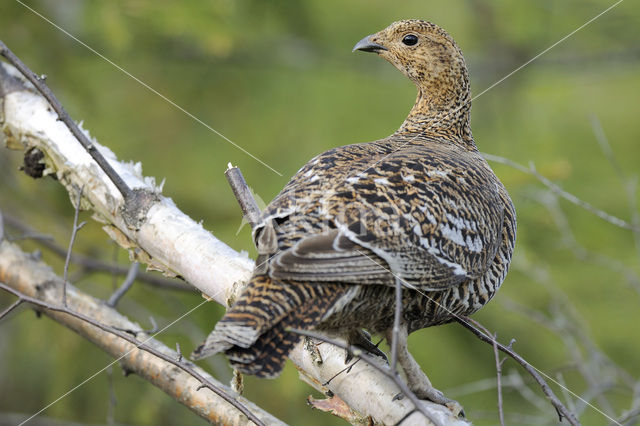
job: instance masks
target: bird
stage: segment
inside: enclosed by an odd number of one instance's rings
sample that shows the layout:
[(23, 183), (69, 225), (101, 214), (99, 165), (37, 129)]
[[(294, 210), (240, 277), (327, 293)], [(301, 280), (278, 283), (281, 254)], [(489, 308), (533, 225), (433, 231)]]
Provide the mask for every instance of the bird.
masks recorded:
[[(400, 20), (358, 42), (352, 51), (372, 52), (388, 61), (417, 86), (417, 98), (406, 119), (392, 135), (375, 141), (336, 147), (313, 158), (299, 170), (261, 213), (252, 234), (258, 253), (255, 270), (239, 297), (192, 356), (195, 360), (223, 351), (235, 370), (260, 377), (278, 377), (292, 348), (301, 338), (293, 329), (342, 334), (351, 342), (359, 342), (365, 329), (396, 343), (398, 360), (410, 388), (419, 397), (446, 405), (452, 402), (433, 386), (407, 349), (407, 336), (415, 330), (451, 322), (458, 316), (469, 316), (484, 306), (496, 293), (506, 276), (515, 245), (516, 225), (515, 208), (505, 188), (476, 147), (470, 127), (471, 91), (464, 55), (451, 36), (436, 24), (422, 20)], [(396, 285), (401, 285), (401, 312), (397, 332), (393, 332)]]

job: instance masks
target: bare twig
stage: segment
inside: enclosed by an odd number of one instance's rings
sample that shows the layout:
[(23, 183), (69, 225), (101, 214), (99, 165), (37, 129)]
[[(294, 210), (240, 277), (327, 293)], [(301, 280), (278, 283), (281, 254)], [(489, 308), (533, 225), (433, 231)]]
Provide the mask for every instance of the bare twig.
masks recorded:
[(242, 210), (244, 217), (252, 228), (257, 224), (260, 216), (260, 210), (239, 168), (233, 166), (229, 162), (225, 175), (232, 190)]
[(141, 334), (149, 334), (149, 335), (157, 333), (159, 329), (157, 324), (153, 316), (148, 316), (151, 324), (151, 328), (146, 330), (144, 329), (137, 329), (118, 327), (114, 327), (114, 329), (127, 333), (132, 336), (136, 337)]
[(609, 223), (622, 228), (636, 232), (640, 232), (640, 228), (622, 219), (607, 213), (602, 210), (597, 208), (589, 203), (580, 199), (574, 195), (565, 191), (559, 186), (540, 174), (531, 162), (528, 168), (518, 163), (503, 157), (485, 153), (481, 154), (488, 160), (504, 164), (530, 175), (534, 177), (556, 194), (568, 201), (586, 210)]
[(536, 381), (539, 385), (544, 393), (555, 408), (560, 420), (566, 418), (569, 423), (574, 426), (580, 425), (580, 422), (575, 417), (562, 403), (557, 397), (541, 375), (531, 365), (512, 349), (503, 345), (488, 335), (484, 333), (472, 324), (468, 317), (460, 316), (455, 318), (456, 321), (469, 330), (481, 340), (492, 345), (496, 345), (500, 350), (508, 355), (521, 365)]
[(64, 284), (62, 296), (62, 303), (65, 307), (67, 305), (66, 300), (66, 290), (68, 282), (68, 272), (71, 254), (77, 233), (87, 222), (78, 223), (78, 219), (83, 190), (85, 188), (81, 187), (78, 192), (78, 196), (75, 208), (73, 227), (65, 261), (64, 270)]
[(104, 157), (70, 117), (53, 93), (44, 82), (44, 78), (36, 74), (32, 71), (0, 40), (0, 55), (4, 57), (26, 77), (49, 103), (54, 110), (58, 115), (59, 119), (65, 124), (78, 141), (92, 157), (117, 188), (125, 200), (132, 198), (133, 192), (130, 188), (112, 167)]
[(321, 385), (326, 386), (328, 385), (337, 377), (341, 374), (347, 372), (347, 373), (351, 370), (354, 365), (360, 361), (360, 357), (350, 364), (349, 364), (335, 374), (328, 380)]
[[(288, 332), (292, 332), (304, 336), (310, 337), (338, 347), (348, 351), (355, 357), (361, 359), (394, 382), (405, 396), (411, 400), (417, 410), (428, 420), (435, 425), (441, 424), (436, 421), (424, 407), (416, 396), (408, 387), (395, 371), (386, 365), (381, 365), (372, 357), (359, 348), (355, 347), (327, 337), (321, 334), (306, 330), (294, 329), (287, 329)], [(406, 415), (399, 421), (401, 422), (406, 419)]]
[[(330, 384), (331, 380), (332, 381), (341, 374), (347, 372), (345, 373), (349, 373), (352, 369), (360, 360), (360, 357), (353, 362), (349, 364), (345, 367), (336, 373), (330, 378), (325, 382), (321, 386), (326, 386)], [(377, 349), (384, 339), (381, 339), (375, 346)]]
[(567, 403), (568, 407), (572, 412), (577, 413), (578, 411), (575, 402), (572, 397), (567, 390), (568, 389), (563, 375), (561, 371), (559, 371), (556, 375), (557, 381), (562, 385), (561, 390)]
[(63, 313), (74, 317), (106, 332), (116, 336), (132, 344), (137, 348), (149, 353), (175, 366), (200, 381), (202, 387), (209, 389), (239, 410), (257, 425), (263, 425), (265, 424), (243, 405), (221, 388), (211, 382), (193, 368), (191, 363), (179, 362), (174, 358), (147, 345), (145, 341), (139, 341), (135, 338), (124, 332), (120, 331), (113, 327), (101, 323), (88, 316), (72, 310), (65, 306), (56, 306), (38, 299), (30, 297), (9, 286), (4, 283), (0, 282), (0, 289), (15, 295), (19, 300), (50, 311)]
[[(488, 331), (483, 325), (473, 319), (469, 318), (469, 319), (474, 325), (482, 330), (486, 335), (491, 337), (494, 354), (496, 369), (496, 379), (498, 399), (498, 408), (500, 424), (501, 426), (505, 426), (504, 419), (503, 403), (502, 394), (502, 365), (505, 360), (500, 360), (497, 343), (497, 333), (493, 334)], [(511, 344), (508, 346), (511, 347)]]
[(21, 303), (22, 305), (23, 300), (19, 299), (15, 301), (10, 305), (10, 306), (0, 313), (0, 320), (6, 316), (12, 311), (17, 308)]
[(177, 360), (179, 362), (181, 362), (183, 359), (183, 357), (180, 345), (177, 341), (176, 343), (176, 351), (178, 355)]
[(131, 287), (136, 279), (139, 269), (139, 262), (133, 262), (130, 267), (127, 275), (123, 283), (111, 296), (107, 301), (107, 305), (113, 308), (117, 305), (118, 302)]

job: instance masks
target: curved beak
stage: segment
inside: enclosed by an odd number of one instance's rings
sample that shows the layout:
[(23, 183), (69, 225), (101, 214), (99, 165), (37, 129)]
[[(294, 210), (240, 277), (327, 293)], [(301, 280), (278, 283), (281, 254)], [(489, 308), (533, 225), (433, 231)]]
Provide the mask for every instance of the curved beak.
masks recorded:
[(373, 52), (377, 53), (381, 51), (389, 50), (381, 45), (372, 41), (372, 36), (374, 35), (369, 35), (358, 42), (353, 48), (352, 52), (358, 50), (366, 52)]

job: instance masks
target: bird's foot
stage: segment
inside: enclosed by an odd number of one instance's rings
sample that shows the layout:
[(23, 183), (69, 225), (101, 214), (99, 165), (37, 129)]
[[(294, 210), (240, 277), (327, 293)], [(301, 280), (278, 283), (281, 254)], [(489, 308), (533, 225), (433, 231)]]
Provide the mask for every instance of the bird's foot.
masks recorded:
[[(388, 359), (385, 353), (381, 350), (371, 340), (371, 335), (364, 330), (358, 329), (360, 330), (351, 331), (347, 337), (347, 341), (349, 345), (355, 346), (362, 349), (369, 354), (383, 358), (387, 364), (389, 363)], [(353, 356), (352, 352), (347, 351), (345, 359), (345, 364), (348, 364), (352, 360)]]
[[(445, 406), (452, 412), (455, 417), (465, 417), (464, 411), (462, 405), (458, 402), (452, 399), (446, 398), (441, 391), (432, 387), (428, 388), (424, 388), (413, 390), (414, 393), (419, 399), (426, 400)], [(405, 395), (402, 393), (398, 393), (392, 400), (398, 400), (403, 399)]]
[(452, 399), (448, 398), (439, 390), (431, 386), (421, 386), (412, 390), (416, 396), (420, 399), (428, 400), (446, 407), (452, 412), (455, 417), (459, 417), (460, 416), (465, 417), (464, 412), (462, 405), (458, 402)]

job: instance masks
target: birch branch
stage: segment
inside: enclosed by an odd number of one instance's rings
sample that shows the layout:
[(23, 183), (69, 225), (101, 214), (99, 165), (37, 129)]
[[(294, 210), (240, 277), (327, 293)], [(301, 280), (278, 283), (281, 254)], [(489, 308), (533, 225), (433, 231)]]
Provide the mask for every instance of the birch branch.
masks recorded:
[[(160, 359), (178, 360), (179, 354), (153, 338), (145, 336), (141, 342), (116, 330), (142, 330), (142, 328), (99, 300), (88, 295), (67, 283), (67, 306), (61, 306), (63, 279), (55, 275), (48, 266), (23, 252), (15, 245), (6, 241), (0, 241), (0, 282), (19, 293), (20, 301), (32, 302), (25, 298), (32, 298), (36, 304), (40, 302), (49, 308), (35, 307), (40, 311), (57, 322), (69, 328), (98, 346), (121, 363), (124, 369), (133, 372), (148, 381), (191, 410), (211, 423), (245, 425), (254, 424), (232, 404), (233, 400), (243, 405), (248, 412), (267, 425), (284, 425), (281, 421), (240, 396), (224, 398), (209, 390), (200, 389), (204, 380), (209, 383), (208, 388), (214, 387), (229, 395), (234, 395), (231, 390), (218, 382), (198, 366), (189, 365), (184, 370), (178, 367), (179, 363)], [(98, 328), (93, 322), (103, 326)]]
[(145, 215), (137, 218), (135, 226), (129, 225), (123, 216), (124, 199), (116, 187), (51, 109), (47, 101), (9, 65), (0, 63), (0, 95), (3, 99), (0, 120), (8, 148), (29, 151), (36, 149), (43, 153), (44, 175), (55, 175), (67, 190), (74, 206), (79, 187), (85, 187), (81, 208), (93, 211), (93, 218), (104, 224), (104, 230), (122, 247), (129, 250), (131, 260), (147, 264), (148, 269), (159, 270), (169, 276), (179, 275), (202, 292), (224, 305), (234, 285), (244, 282), (250, 277), (254, 262), (245, 253), (239, 253), (220, 241), (177, 208), (171, 199), (161, 195), (161, 187), (157, 186), (154, 179), (143, 176), (140, 163), (126, 163), (118, 161), (114, 153), (92, 139), (95, 148), (100, 151), (112, 167), (132, 190), (143, 190), (153, 195), (154, 200)]
[[(162, 196), (161, 191), (152, 178), (144, 177), (139, 163), (133, 164), (120, 162), (112, 152), (92, 138), (92, 142), (131, 189), (148, 191), (154, 198), (148, 210), (136, 218), (134, 226), (122, 216), (124, 199), (111, 181), (95, 163), (48, 105), (47, 101), (9, 65), (0, 63), (0, 122), (9, 148), (24, 149), (26, 153), (36, 149), (43, 153), (44, 174), (54, 174), (71, 195), (72, 203), (79, 187), (85, 187), (81, 208), (93, 211), (94, 219), (103, 223), (105, 231), (122, 247), (129, 250), (131, 260), (146, 263), (148, 268), (159, 270), (168, 275), (179, 275), (215, 301), (225, 306), (251, 275), (255, 263), (244, 253), (238, 253), (216, 238), (177, 208), (171, 199)], [(340, 374), (327, 385), (323, 385), (344, 368), (345, 351), (325, 343), (318, 347), (321, 358), (317, 357), (318, 351), (305, 349), (301, 342), (288, 357), (295, 363), (304, 380), (321, 391), (339, 396), (362, 419), (370, 419), (377, 424), (395, 424), (416, 408), (408, 399), (393, 400), (400, 390), (392, 381), (365, 363), (359, 363), (348, 373)], [(469, 423), (453, 417), (452, 413), (443, 406), (422, 401), (433, 417), (448, 425), (464, 425)], [(427, 423), (423, 416), (415, 414), (403, 421), (403, 425)]]

